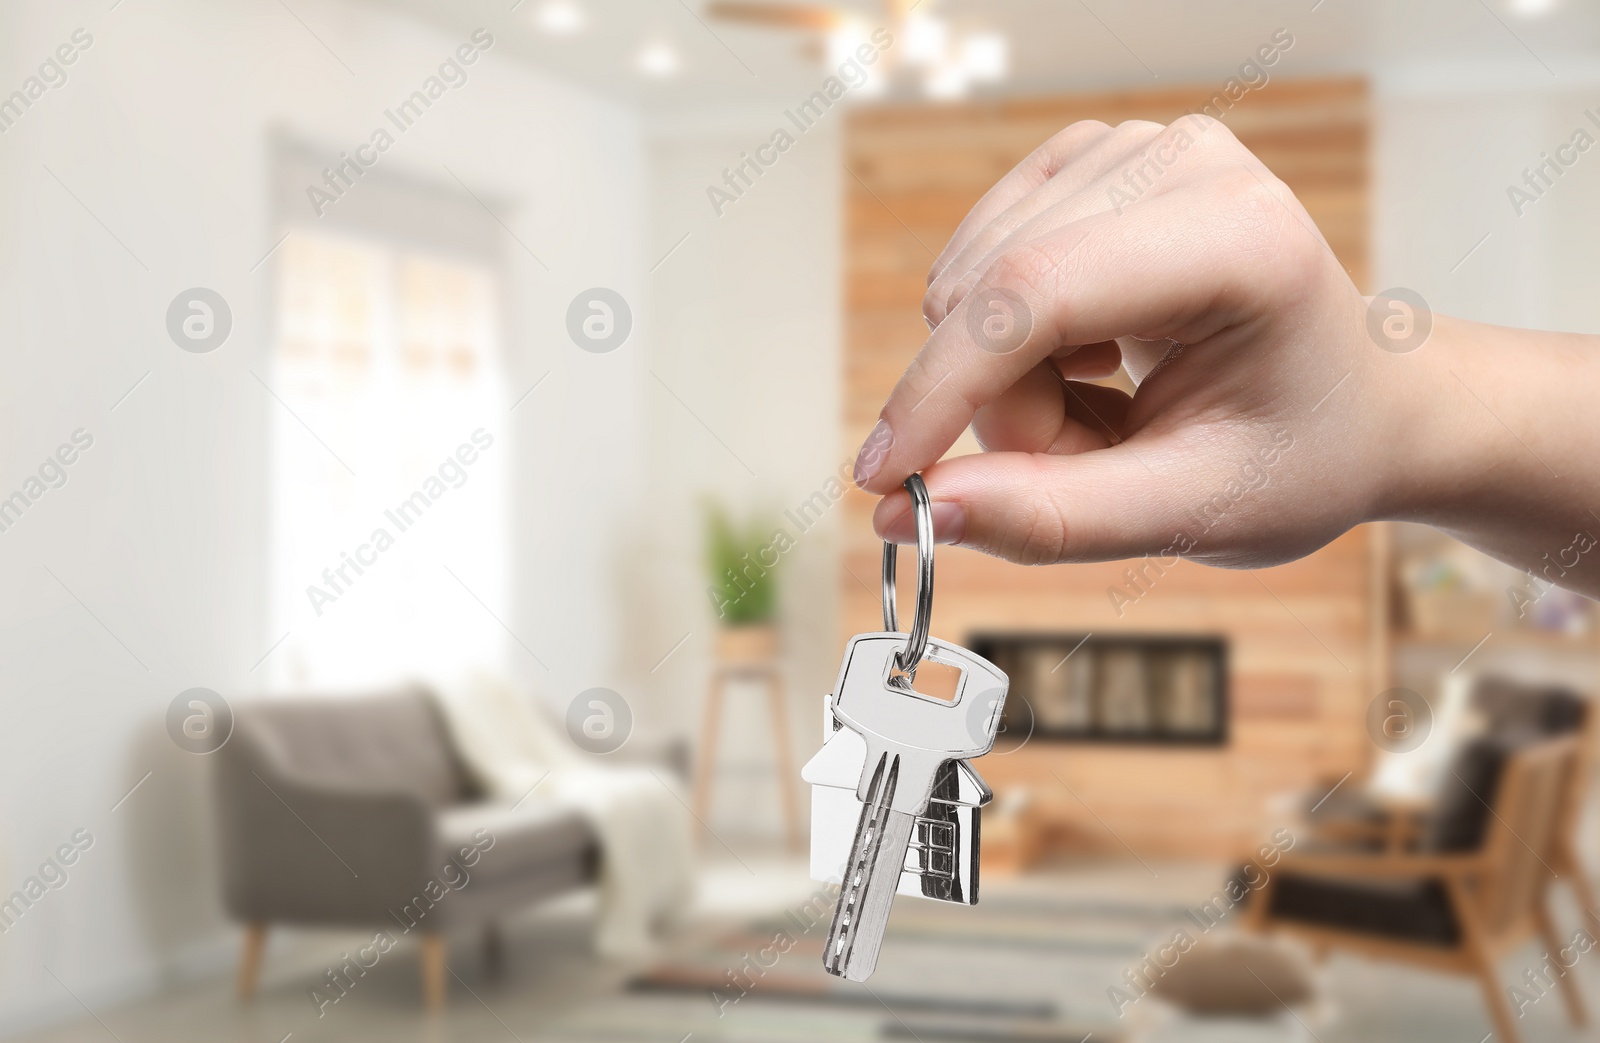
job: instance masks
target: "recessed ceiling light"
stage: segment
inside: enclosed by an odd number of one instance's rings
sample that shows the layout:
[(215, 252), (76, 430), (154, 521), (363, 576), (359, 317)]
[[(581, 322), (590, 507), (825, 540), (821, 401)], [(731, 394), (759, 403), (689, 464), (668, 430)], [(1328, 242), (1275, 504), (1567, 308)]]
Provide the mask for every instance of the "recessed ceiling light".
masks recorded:
[(646, 75), (659, 78), (671, 76), (678, 72), (680, 65), (679, 57), (674, 49), (665, 43), (654, 43), (646, 45), (640, 52), (637, 61), (639, 70)]
[(968, 91), (970, 80), (967, 70), (958, 64), (946, 63), (932, 70), (924, 82), (924, 87), (928, 97), (939, 100), (953, 100), (965, 97)]
[(549, 0), (537, 10), (536, 19), (541, 28), (554, 35), (570, 35), (581, 29), (586, 20), (582, 9), (571, 0)]
[(998, 81), (1006, 76), (1008, 69), (1008, 43), (1005, 37), (998, 33), (976, 33), (966, 37), (961, 41), (959, 63), (970, 78), (976, 81)]
[(1539, 17), (1549, 13), (1558, 6), (1559, 0), (1511, 0), (1510, 8), (1513, 13), (1519, 16), (1528, 18)]
[(913, 13), (907, 17), (904, 28), (902, 57), (905, 64), (912, 67), (932, 67), (945, 60), (947, 55), (949, 36), (949, 26), (943, 19), (925, 14)]
[(859, 96), (877, 95), (884, 90), (885, 82), (883, 74), (884, 62), (863, 67), (857, 52), (864, 45), (872, 52), (879, 49), (872, 37), (872, 27), (865, 22), (854, 18), (845, 18), (830, 32), (827, 41), (828, 56), (827, 63), (830, 70), (842, 70), (847, 63), (865, 75), (863, 79), (847, 81), (853, 93)]

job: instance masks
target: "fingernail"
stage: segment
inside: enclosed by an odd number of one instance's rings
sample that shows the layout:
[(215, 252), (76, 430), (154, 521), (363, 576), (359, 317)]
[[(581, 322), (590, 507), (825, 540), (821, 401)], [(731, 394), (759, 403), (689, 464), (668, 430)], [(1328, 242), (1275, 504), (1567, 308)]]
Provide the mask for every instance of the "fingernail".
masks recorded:
[[(931, 515), (935, 542), (950, 544), (959, 542), (964, 537), (966, 518), (964, 506), (956, 502), (941, 501), (931, 504)], [(883, 533), (883, 538), (896, 544), (913, 544), (916, 540), (914, 512), (909, 511), (896, 518)]]
[(866, 438), (857, 456), (853, 470), (853, 479), (858, 486), (863, 486), (879, 471), (893, 444), (893, 432), (887, 421), (881, 418)]

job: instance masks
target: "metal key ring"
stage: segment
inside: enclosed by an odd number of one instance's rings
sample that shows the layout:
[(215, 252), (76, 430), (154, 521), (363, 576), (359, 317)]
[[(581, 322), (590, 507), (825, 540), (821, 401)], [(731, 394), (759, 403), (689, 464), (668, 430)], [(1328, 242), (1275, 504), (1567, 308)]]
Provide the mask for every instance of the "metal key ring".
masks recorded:
[[(916, 668), (925, 655), (930, 633), (934, 578), (934, 541), (930, 499), (925, 485), (920, 475), (913, 473), (903, 482), (912, 499), (918, 560), (917, 597), (913, 622), (906, 647), (895, 655), (895, 667), (909, 676), (914, 676)], [(896, 580), (897, 546), (885, 540), (883, 551), (882, 574), (882, 606), (885, 631), (897, 631)]]

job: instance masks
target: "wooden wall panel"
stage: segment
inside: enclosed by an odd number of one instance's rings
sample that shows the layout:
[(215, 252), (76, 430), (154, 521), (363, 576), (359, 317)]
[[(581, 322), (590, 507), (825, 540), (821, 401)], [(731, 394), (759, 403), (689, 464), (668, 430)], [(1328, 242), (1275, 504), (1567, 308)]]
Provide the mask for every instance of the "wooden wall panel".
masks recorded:
[[(1124, 585), (1125, 562), (1026, 569), (956, 548), (940, 548), (934, 632), (960, 642), (983, 630), (1216, 634), (1228, 636), (1233, 687), (1229, 745), (1210, 749), (1031, 744), (981, 765), (997, 790), (1027, 788), (1065, 843), (1082, 848), (1163, 856), (1235, 857), (1275, 826), (1271, 797), (1361, 767), (1368, 749), (1361, 719), (1382, 675), (1375, 647), (1372, 539), (1359, 529), (1301, 562), (1253, 573), (1216, 570), (1183, 561), (1166, 572), (1147, 595), (1118, 615), (1106, 588)], [(1205, 103), (1206, 90), (1176, 88), (954, 106), (879, 107), (851, 112), (847, 127), (844, 439), (859, 445), (897, 378), (927, 337), (919, 307), (930, 263), (970, 208), (993, 183), (1053, 133), (1080, 119), (1169, 121)], [(1298, 195), (1341, 261), (1363, 290), (1367, 272), (1369, 119), (1366, 83), (1341, 79), (1273, 84), (1242, 99), (1227, 117), (1228, 126)], [(870, 529), (873, 498), (853, 489), (847, 497), (842, 584), (845, 634), (878, 629), (880, 547)]]

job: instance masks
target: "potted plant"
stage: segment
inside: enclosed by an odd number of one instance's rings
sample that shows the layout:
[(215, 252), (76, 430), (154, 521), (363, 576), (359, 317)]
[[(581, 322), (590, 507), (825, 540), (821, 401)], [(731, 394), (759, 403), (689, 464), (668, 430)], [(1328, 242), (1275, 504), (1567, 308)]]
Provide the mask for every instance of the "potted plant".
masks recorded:
[(783, 530), (766, 524), (764, 519), (755, 518), (742, 527), (736, 524), (722, 506), (712, 503), (706, 508), (706, 557), (710, 575), (709, 596), (720, 626), (717, 642), (717, 658), (725, 663), (768, 662), (777, 657), (778, 642), (776, 625), (777, 603), (776, 566), (789, 541)]

